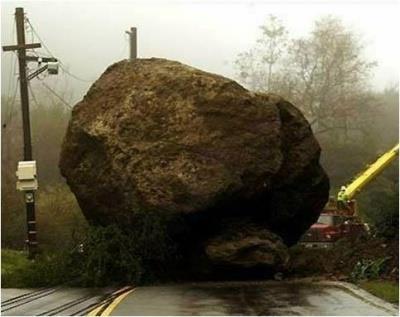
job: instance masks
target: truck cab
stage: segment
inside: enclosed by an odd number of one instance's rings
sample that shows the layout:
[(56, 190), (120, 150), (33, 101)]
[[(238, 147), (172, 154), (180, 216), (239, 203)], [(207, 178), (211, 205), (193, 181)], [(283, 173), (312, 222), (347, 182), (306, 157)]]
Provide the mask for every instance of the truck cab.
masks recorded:
[(317, 222), (311, 226), (309, 230), (304, 234), (301, 240), (302, 245), (308, 248), (330, 248), (334, 243), (343, 238), (355, 238), (360, 235), (368, 233), (368, 227), (359, 221), (357, 217), (353, 216), (343, 215), (326, 212), (323, 212), (319, 217)]

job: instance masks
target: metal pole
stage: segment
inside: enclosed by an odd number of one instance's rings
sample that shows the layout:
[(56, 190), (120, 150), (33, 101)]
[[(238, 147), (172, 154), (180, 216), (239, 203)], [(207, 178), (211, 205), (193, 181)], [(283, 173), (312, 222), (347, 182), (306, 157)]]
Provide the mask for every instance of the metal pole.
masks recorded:
[(127, 35), (128, 33), (130, 37), (130, 61), (137, 59), (137, 29), (136, 27), (132, 27), (131, 26), (130, 31), (126, 31)]
[[(29, 107), (28, 83), (26, 69), (25, 23), (24, 11), (23, 8), (16, 8), (15, 14), (17, 33), (18, 56), (19, 64), (20, 86), (21, 106), (22, 110), (23, 130), (24, 152), (24, 161), (32, 161), (33, 157), (32, 156), (31, 133)], [(37, 252), (36, 226), (34, 192), (28, 190), (25, 194), (25, 198), (27, 217), (27, 233), (29, 258), (34, 258)]]

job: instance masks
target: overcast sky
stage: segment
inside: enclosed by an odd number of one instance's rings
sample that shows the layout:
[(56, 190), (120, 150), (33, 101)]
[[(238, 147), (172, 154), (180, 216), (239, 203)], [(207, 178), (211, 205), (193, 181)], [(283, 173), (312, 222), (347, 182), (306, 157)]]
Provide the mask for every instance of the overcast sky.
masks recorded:
[[(277, 16), (285, 23), (292, 37), (305, 35), (309, 32), (315, 19), (323, 15), (331, 14), (341, 17), (345, 23), (361, 34), (367, 47), (366, 52), (367, 57), (378, 62), (372, 84), (378, 90), (398, 82), (400, 49), (399, 40), (399, 5), (397, 1), (291, 1), (78, 1), (1, 1), (1, 45), (13, 44), (14, 14), (15, 7), (20, 6), (25, 8), (27, 16), (43, 41), (55, 57), (59, 58), (72, 74), (86, 80), (93, 81), (111, 64), (128, 56), (127, 36), (123, 33), (131, 26), (138, 27), (138, 47), (139, 57), (161, 57), (180, 61), (207, 71), (233, 78), (235, 73), (233, 62), (237, 54), (252, 47), (260, 33), (259, 27), (270, 13)], [(73, 89), (73, 95), (69, 101), (74, 102), (81, 98), (91, 83), (76, 80), (64, 74), (44, 78), (45, 83), (61, 92), (67, 84)], [(15, 58), (13, 53), (2, 53), (2, 94), (10, 94), (9, 75)], [(44, 89), (36, 78), (32, 83), (35, 89)], [(31, 34), (27, 33), (27, 41), (31, 42)], [(37, 51), (45, 53), (45, 49)]]

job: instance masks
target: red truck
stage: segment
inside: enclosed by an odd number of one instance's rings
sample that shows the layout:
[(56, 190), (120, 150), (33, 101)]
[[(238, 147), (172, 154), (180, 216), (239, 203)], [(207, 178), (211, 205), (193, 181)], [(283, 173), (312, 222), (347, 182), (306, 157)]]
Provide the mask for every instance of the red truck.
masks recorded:
[(398, 144), (379, 157), (375, 162), (370, 165), (353, 179), (347, 186), (342, 186), (337, 198), (331, 197), (328, 202), (316, 223), (312, 225), (308, 231), (301, 238), (300, 243), (306, 247), (330, 247), (335, 242), (342, 238), (353, 238), (363, 234), (368, 234), (369, 228), (367, 224), (362, 222), (358, 216), (356, 200), (354, 198), (356, 194), (378, 175), (398, 156), (399, 150), (399, 144)]
[(369, 230), (368, 225), (359, 221), (358, 217), (332, 213), (324, 211), (320, 216), (317, 222), (311, 226), (309, 230), (304, 234), (301, 240), (301, 244), (305, 247), (310, 248), (327, 248), (332, 246), (337, 241), (342, 238), (354, 238), (363, 234), (368, 234)]

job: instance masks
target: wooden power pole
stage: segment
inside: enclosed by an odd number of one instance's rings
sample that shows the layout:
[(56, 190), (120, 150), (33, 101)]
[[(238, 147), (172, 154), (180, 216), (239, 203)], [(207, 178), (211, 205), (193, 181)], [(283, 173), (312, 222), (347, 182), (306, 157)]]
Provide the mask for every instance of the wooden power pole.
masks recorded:
[[(15, 13), (17, 36), (17, 45), (2, 46), (4, 51), (17, 51), (18, 55), (19, 67), (20, 91), (22, 113), (23, 127), (24, 157), (24, 161), (33, 161), (31, 139), (31, 131), (30, 124), (29, 103), (27, 70), (27, 58), (26, 51), (27, 49), (40, 48), (41, 44), (39, 43), (25, 44), (25, 17), (23, 8), (16, 8)], [(34, 258), (37, 252), (36, 220), (35, 215), (35, 207), (34, 190), (24, 190), (27, 218), (27, 239), (29, 258)]]
[(128, 34), (130, 38), (130, 61), (137, 59), (137, 29), (136, 27), (132, 27), (131, 26), (130, 31), (124, 31)]

